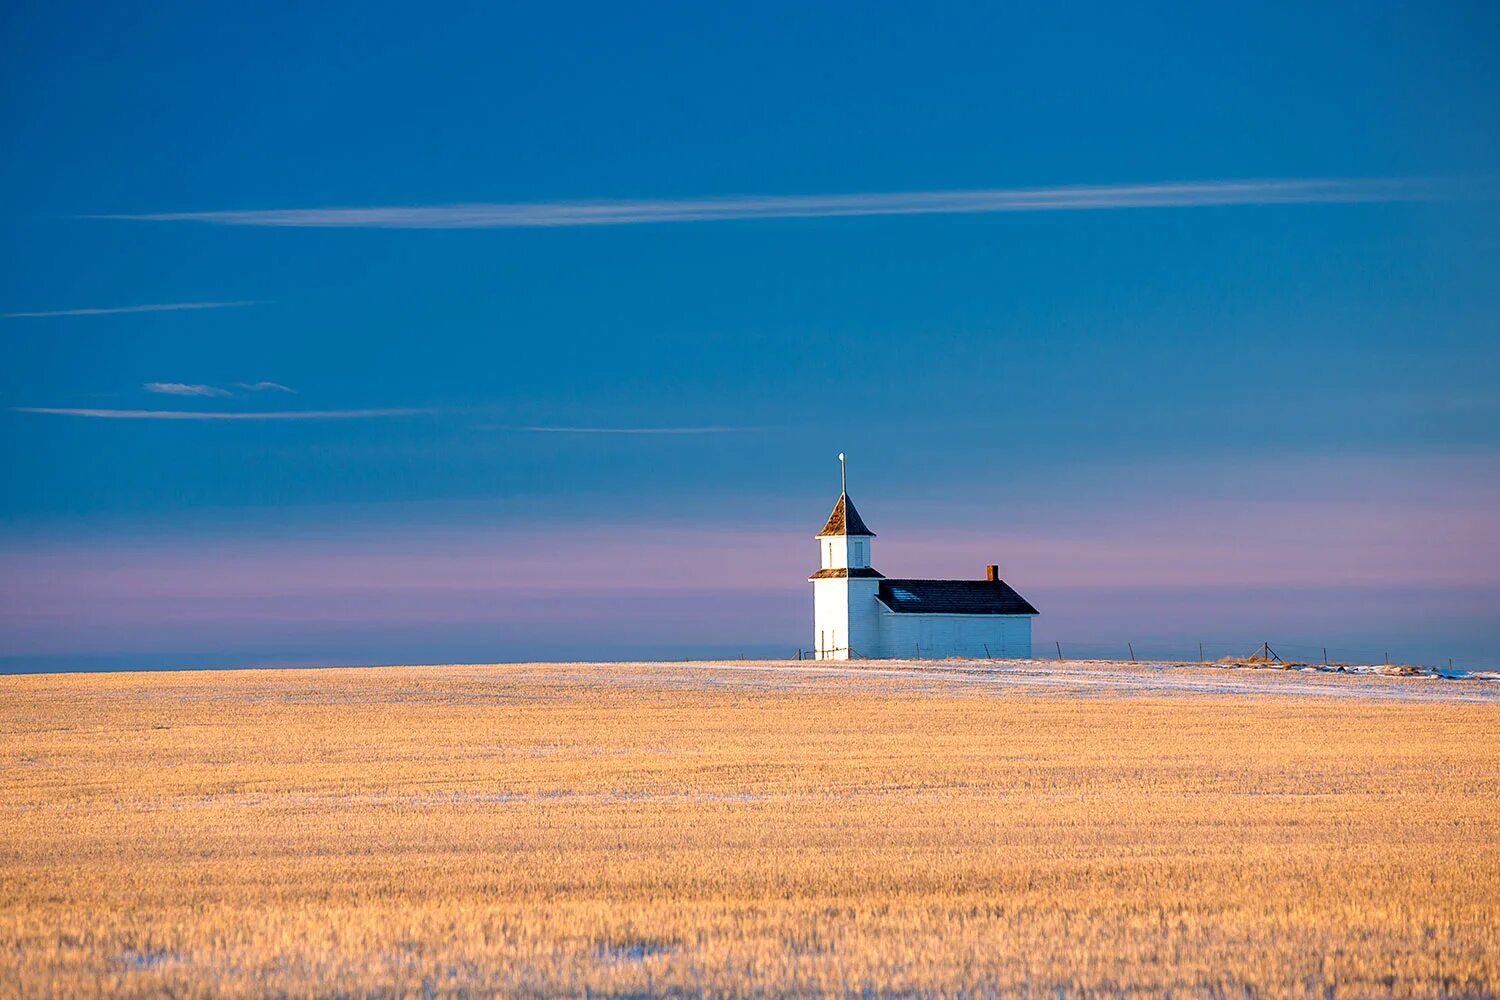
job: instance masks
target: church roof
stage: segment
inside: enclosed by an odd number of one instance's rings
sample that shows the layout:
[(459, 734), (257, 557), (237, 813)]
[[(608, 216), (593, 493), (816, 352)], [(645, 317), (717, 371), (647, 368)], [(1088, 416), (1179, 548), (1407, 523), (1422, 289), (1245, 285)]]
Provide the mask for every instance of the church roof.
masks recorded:
[(919, 614), (1008, 615), (1035, 615), (1039, 612), (1004, 581), (974, 580), (943, 580), (885, 579), (880, 582), (877, 599), (893, 612)]
[(808, 580), (850, 578), (861, 578), (884, 579), (884, 575), (870, 567), (860, 567), (850, 568), (837, 567), (820, 569), (810, 576)]
[(875, 537), (875, 533), (866, 526), (852, 502), (843, 492), (837, 502), (824, 527), (815, 537), (836, 536), (845, 536), (849, 535)]

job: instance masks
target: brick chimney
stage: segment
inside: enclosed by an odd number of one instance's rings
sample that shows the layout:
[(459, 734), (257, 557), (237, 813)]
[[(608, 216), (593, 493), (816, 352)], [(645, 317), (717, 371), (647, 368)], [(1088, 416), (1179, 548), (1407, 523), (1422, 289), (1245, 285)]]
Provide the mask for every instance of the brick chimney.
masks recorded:
[(999, 578), (998, 573), (998, 565), (992, 564), (987, 566), (987, 574), (986, 579), (990, 582), (998, 582)]

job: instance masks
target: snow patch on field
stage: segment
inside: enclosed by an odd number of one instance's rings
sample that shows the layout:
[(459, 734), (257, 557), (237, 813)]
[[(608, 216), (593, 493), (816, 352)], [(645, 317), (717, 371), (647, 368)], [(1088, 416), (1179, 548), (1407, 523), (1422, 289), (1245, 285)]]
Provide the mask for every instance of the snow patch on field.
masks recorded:
[(700, 689), (708, 687), (741, 690), (782, 691), (822, 687), (831, 681), (844, 688), (952, 693), (955, 689), (1084, 697), (1144, 696), (1186, 694), (1213, 696), (1271, 696), (1418, 702), (1500, 702), (1500, 672), (1402, 672), (1381, 666), (1233, 665), (1160, 662), (1033, 660), (754, 661), (493, 665), (489, 669), (537, 669), (561, 681), (615, 686)]

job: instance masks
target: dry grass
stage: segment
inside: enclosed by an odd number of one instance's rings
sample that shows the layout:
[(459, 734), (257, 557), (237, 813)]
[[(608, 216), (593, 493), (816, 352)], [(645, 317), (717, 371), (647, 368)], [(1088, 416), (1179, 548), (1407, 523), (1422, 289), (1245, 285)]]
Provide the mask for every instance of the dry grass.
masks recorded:
[(872, 994), (1324, 997), (1493, 995), (1500, 986), (1500, 706), (1202, 695), (1091, 698), (808, 675), (760, 686), (663, 668), (443, 668), (2, 678), (0, 689), (0, 993), (29, 996), (509, 994)]

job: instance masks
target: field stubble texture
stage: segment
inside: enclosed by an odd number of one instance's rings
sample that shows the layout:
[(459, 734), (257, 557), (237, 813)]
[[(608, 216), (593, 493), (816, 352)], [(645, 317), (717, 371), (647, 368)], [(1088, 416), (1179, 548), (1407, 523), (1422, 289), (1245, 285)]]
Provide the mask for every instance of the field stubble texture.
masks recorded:
[(1376, 698), (1422, 681), (1363, 679), (1371, 698), (1290, 696), (1271, 678), (1260, 693), (1017, 684), (995, 688), (943, 670), (827, 671), (745, 665), (736, 670), (663, 665), (451, 667), (0, 677), (0, 993), (23, 996), (818, 995), (1417, 997), (1486, 996), (1500, 990), (1500, 703)]

